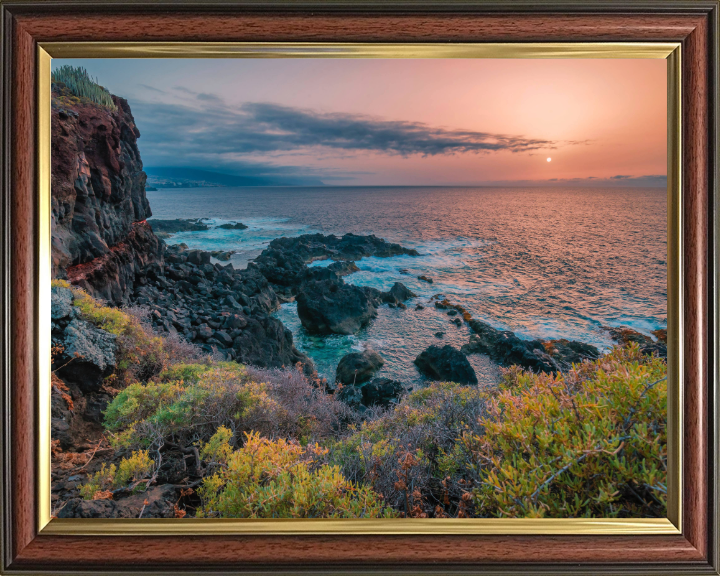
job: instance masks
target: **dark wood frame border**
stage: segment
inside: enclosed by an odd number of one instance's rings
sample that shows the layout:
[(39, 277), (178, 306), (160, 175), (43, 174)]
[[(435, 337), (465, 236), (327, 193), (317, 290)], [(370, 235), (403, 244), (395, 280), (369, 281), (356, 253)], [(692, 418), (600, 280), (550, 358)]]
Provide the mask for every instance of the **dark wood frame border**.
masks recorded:
[[(2, 232), (0, 236), (0, 270), (2, 274), (1, 343), (2, 391), (2, 554), (0, 568), (5, 573), (73, 573), (107, 571), (368, 573), (453, 572), (718, 574), (718, 431), (717, 424), (718, 314), (717, 110), (718, 102), (718, 0), (569, 2), (540, 5), (531, 2), (407, 3), (302, 4), (286, 0), (275, 3), (117, 0), (110, 2), (1, 0), (2, 35), (0, 172)], [(675, 536), (246, 536), (131, 536), (93, 537), (41, 535), (37, 532), (35, 457), (36, 421), (37, 337), (35, 271), (37, 267), (36, 138), (36, 42), (83, 41), (195, 41), (460, 42), (668, 41), (682, 43), (684, 308), (684, 407), (683, 534)]]

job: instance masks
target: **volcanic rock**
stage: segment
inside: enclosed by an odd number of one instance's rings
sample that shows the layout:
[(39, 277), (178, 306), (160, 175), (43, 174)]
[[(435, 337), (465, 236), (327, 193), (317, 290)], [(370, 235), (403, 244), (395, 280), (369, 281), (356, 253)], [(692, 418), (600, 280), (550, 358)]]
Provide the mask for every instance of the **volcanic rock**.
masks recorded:
[(318, 281), (305, 283), (297, 297), (297, 312), (303, 326), (312, 333), (325, 334), (335, 333), (348, 335), (356, 332), (377, 315), (376, 308), (365, 290), (355, 286), (345, 284), (339, 281)]
[(433, 380), (448, 381), (464, 384), (477, 384), (478, 381), (474, 370), (463, 353), (449, 345), (442, 347), (432, 345), (420, 354), (414, 361), (419, 371), (424, 375)]
[(383, 358), (375, 351), (369, 348), (361, 352), (355, 352), (345, 355), (340, 361), (337, 367), (336, 374), (336, 382), (348, 385), (354, 385), (361, 384), (368, 381), (384, 364)]

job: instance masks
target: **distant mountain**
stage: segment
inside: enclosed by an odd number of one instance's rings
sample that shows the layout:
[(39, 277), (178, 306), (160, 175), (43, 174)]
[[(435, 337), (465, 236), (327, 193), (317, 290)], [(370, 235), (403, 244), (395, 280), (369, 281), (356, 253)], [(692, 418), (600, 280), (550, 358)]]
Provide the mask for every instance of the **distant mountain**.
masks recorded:
[(194, 187), (231, 187), (254, 186), (322, 186), (323, 182), (317, 178), (300, 176), (264, 176), (236, 175), (216, 172), (193, 168), (177, 167), (145, 167), (144, 170), (148, 176), (147, 184), (157, 188)]

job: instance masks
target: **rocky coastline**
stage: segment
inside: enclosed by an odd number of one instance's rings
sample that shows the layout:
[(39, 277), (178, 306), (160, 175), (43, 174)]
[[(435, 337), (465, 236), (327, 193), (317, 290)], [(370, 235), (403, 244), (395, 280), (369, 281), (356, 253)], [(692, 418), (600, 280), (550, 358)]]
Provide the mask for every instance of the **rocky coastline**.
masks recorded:
[[(319, 381), (311, 358), (296, 348), (291, 331), (273, 315), (283, 303), (296, 301), (299, 320), (308, 332), (319, 335), (353, 335), (374, 320), (380, 307), (385, 305), (413, 314), (407, 303), (417, 296), (399, 281), (388, 292), (347, 283), (344, 278), (358, 271), (357, 261), (368, 257), (419, 256), (418, 251), (373, 236), (309, 234), (275, 240), (243, 270), (225, 262), (231, 253), (194, 250), (182, 244), (169, 245), (163, 240), (178, 232), (208, 230), (206, 219), (154, 221), (146, 193), (146, 178), (137, 145), (139, 132), (126, 100), (113, 96), (115, 111), (72, 96), (62, 84), (52, 84), (52, 256), (53, 276), (112, 306), (136, 309), (157, 335), (178, 338), (215, 359), (265, 369), (301, 369), (306, 376), (360, 414), (370, 408), (391, 406), (409, 390), (407, 383), (375, 376), (385, 361), (376, 351), (352, 352), (341, 359), (334, 382)], [(176, 489), (167, 483), (151, 487), (141, 498), (131, 494), (89, 503), (78, 499), (78, 468), (67, 454), (79, 454), (96, 442), (100, 450), (103, 414), (115, 392), (106, 380), (118, 369), (116, 336), (82, 319), (75, 297), (69, 287), (55, 286), (52, 297), (53, 376), (52, 429), (56, 460), (71, 463), (53, 470), (53, 499), (67, 503), (60, 515), (71, 517), (172, 517)], [(467, 310), (437, 294), (432, 302), (458, 325), (466, 323), (473, 334), (462, 348), (431, 346), (419, 354), (413, 364), (429, 380), (475, 385), (479, 381), (466, 356), (481, 353), (503, 368), (516, 365), (533, 372), (557, 373), (585, 360), (598, 359), (600, 351), (587, 343), (565, 340), (526, 340), (473, 318)], [(618, 343), (636, 342), (646, 354), (667, 357), (664, 334), (656, 333), (656, 340), (627, 328), (607, 328), (609, 335)], [(111, 450), (102, 448), (93, 466), (111, 461)], [(236, 231), (248, 228), (240, 221), (218, 226)], [(309, 266), (316, 260), (332, 260), (328, 266)], [(422, 275), (418, 279), (432, 285), (432, 278)]]

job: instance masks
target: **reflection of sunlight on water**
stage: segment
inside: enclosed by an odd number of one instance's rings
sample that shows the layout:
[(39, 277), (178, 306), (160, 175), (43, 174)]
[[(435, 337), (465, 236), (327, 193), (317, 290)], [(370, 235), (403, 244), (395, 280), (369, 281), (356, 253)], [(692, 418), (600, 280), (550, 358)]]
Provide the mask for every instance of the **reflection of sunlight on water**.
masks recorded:
[[(260, 253), (273, 238), (314, 232), (370, 234), (419, 250), (420, 257), (367, 258), (356, 262), (361, 271), (345, 277), (345, 282), (386, 290), (399, 281), (418, 294), (405, 311), (383, 307), (368, 327), (355, 336), (311, 337), (301, 327), (294, 304), (284, 305), (277, 315), (292, 331), (297, 345), (314, 359), (324, 377), (332, 377), (339, 357), (369, 343), (387, 359), (381, 375), (412, 380), (419, 378), (411, 360), (429, 344), (463, 345), (470, 335), (467, 326), (457, 328), (444, 313), (429, 305), (422, 311), (414, 310), (417, 300), (425, 304), (432, 295), (441, 294), (469, 310), (474, 317), (527, 338), (566, 338), (580, 340), (602, 347), (611, 345), (601, 325), (627, 325), (644, 332), (666, 326), (666, 196), (663, 190), (645, 189), (624, 190), (421, 188), (327, 188), (239, 189), (182, 190), (147, 193), (156, 219), (214, 217), (213, 224), (237, 220), (249, 226), (247, 230), (218, 230), (177, 234), (168, 241), (211, 250), (237, 250), (230, 263), (241, 268)], [(478, 371), (485, 369), (476, 355), (469, 358)], [(433, 278), (433, 285), (417, 280), (420, 274)], [(311, 266), (328, 266), (331, 261), (315, 261)], [(444, 339), (434, 338), (437, 331), (445, 331)]]

